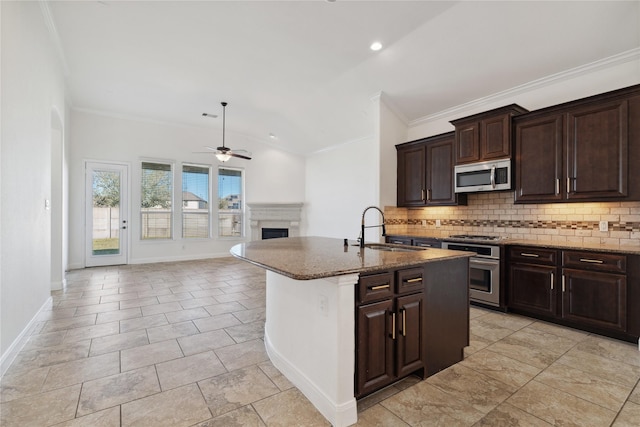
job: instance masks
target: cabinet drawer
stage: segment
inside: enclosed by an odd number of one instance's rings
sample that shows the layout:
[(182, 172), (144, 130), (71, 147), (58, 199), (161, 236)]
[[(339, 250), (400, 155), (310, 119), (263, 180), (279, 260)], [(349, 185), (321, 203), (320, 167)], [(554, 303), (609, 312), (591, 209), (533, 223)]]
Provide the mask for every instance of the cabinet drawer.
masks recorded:
[(407, 245), (411, 245), (412, 243), (412, 238), (408, 237), (394, 236), (389, 236), (385, 239), (386, 243), (397, 244)]
[(413, 239), (413, 246), (423, 247), (440, 248), (441, 248), (441, 243), (440, 241), (436, 239), (422, 238), (417, 238)]
[(424, 270), (421, 266), (420, 268), (415, 268), (400, 270), (397, 271), (397, 293), (401, 294), (418, 291), (422, 291), (424, 288)]
[(389, 272), (374, 274), (360, 277), (358, 287), (358, 298), (361, 303), (376, 301), (392, 297), (394, 293), (394, 280), (393, 273)]
[(563, 251), (562, 256), (562, 266), (570, 268), (585, 269), (621, 273), (626, 273), (626, 255), (616, 254), (610, 254), (591, 252), (567, 251)]
[(516, 262), (533, 264), (552, 265), (556, 265), (557, 261), (557, 251), (552, 249), (525, 247), (511, 247), (509, 253), (511, 262)]

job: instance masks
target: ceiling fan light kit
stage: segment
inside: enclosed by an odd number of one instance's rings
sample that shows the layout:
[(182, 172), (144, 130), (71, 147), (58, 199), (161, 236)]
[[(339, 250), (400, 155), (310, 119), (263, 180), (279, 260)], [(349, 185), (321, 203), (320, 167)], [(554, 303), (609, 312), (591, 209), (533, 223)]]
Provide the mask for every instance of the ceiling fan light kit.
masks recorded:
[[(229, 104), (226, 102), (221, 102), (223, 109), (223, 130), (222, 139), (223, 145), (215, 148), (207, 146), (206, 149), (213, 151), (215, 156), (220, 162), (224, 162), (228, 161), (231, 157), (235, 157), (247, 160), (251, 160), (251, 153), (246, 150), (233, 150), (225, 146), (226, 117), (226, 106)], [(208, 117), (217, 117), (216, 115), (205, 113), (201, 115)]]

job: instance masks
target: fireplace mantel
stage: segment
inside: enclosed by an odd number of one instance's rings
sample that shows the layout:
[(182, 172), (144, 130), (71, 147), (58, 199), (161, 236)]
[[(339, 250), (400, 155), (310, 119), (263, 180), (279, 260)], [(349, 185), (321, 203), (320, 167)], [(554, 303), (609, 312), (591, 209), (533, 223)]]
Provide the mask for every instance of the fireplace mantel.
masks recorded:
[(248, 203), (249, 213), (249, 220), (251, 232), (251, 241), (261, 240), (262, 236), (262, 228), (285, 228), (289, 230), (288, 237), (295, 237), (299, 236), (299, 231), (301, 218), (301, 214), (303, 203)]

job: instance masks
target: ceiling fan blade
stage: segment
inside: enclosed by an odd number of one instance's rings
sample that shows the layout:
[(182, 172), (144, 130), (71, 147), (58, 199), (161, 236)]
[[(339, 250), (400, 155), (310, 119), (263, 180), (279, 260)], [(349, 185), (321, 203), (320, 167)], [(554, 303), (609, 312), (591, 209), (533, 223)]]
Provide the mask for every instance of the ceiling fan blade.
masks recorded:
[(217, 151), (217, 149), (209, 146), (204, 146), (205, 149), (212, 151)]
[(236, 152), (227, 152), (228, 155), (239, 158), (248, 160), (252, 160), (250, 159), (252, 158), (245, 155), (239, 154)]

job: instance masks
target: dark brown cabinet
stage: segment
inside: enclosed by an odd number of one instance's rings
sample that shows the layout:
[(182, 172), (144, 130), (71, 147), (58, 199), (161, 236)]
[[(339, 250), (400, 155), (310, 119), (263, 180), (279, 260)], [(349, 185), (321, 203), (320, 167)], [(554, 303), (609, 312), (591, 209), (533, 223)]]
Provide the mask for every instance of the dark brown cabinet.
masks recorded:
[(555, 316), (557, 311), (557, 296), (555, 290), (555, 282), (557, 274), (557, 250), (521, 247), (512, 247), (509, 251), (509, 277), (508, 306), (513, 309), (519, 309), (526, 312), (538, 314), (544, 316)]
[(387, 235), (385, 239), (386, 243), (399, 244), (409, 245), (427, 248), (441, 248), (442, 244), (438, 238), (427, 238), (429, 237), (414, 238), (406, 236)]
[(442, 244), (441, 241), (435, 238), (414, 238), (411, 245), (415, 246), (429, 248), (441, 248)]
[(629, 309), (627, 295), (626, 255), (582, 251), (560, 250), (515, 246), (509, 249), (509, 261), (508, 306), (510, 310), (561, 323), (574, 327), (601, 333), (627, 333), (627, 310)]
[(640, 196), (640, 180), (637, 174), (632, 174), (633, 165), (640, 165), (640, 144), (629, 143), (640, 140), (640, 87), (633, 87), (525, 114), (514, 118), (515, 203), (531, 203), (583, 201), (638, 200)]
[(429, 206), (437, 206), (466, 204), (466, 195), (457, 195), (454, 191), (454, 177), (453, 173), (454, 159), (454, 132), (448, 133), (397, 145), (397, 206), (402, 207)]
[(548, 116), (528, 118), (522, 119), (523, 115), (515, 120), (515, 202), (521, 202), (559, 201), (564, 200), (563, 155), (564, 120), (562, 114), (552, 114)]
[(527, 112), (529, 111), (515, 104), (511, 105), (452, 121), (451, 122), (455, 127), (455, 164), (460, 164), (492, 160), (502, 158), (507, 158), (511, 156), (511, 117)]
[(627, 292), (626, 255), (595, 253), (576, 251), (563, 251), (562, 262), (562, 308), (561, 317), (566, 320), (599, 328), (625, 332), (627, 320)]
[(358, 286), (356, 301), (356, 397), (364, 396), (416, 371), (424, 378), (425, 372), (425, 322), (424, 269), (421, 267), (361, 276)]

